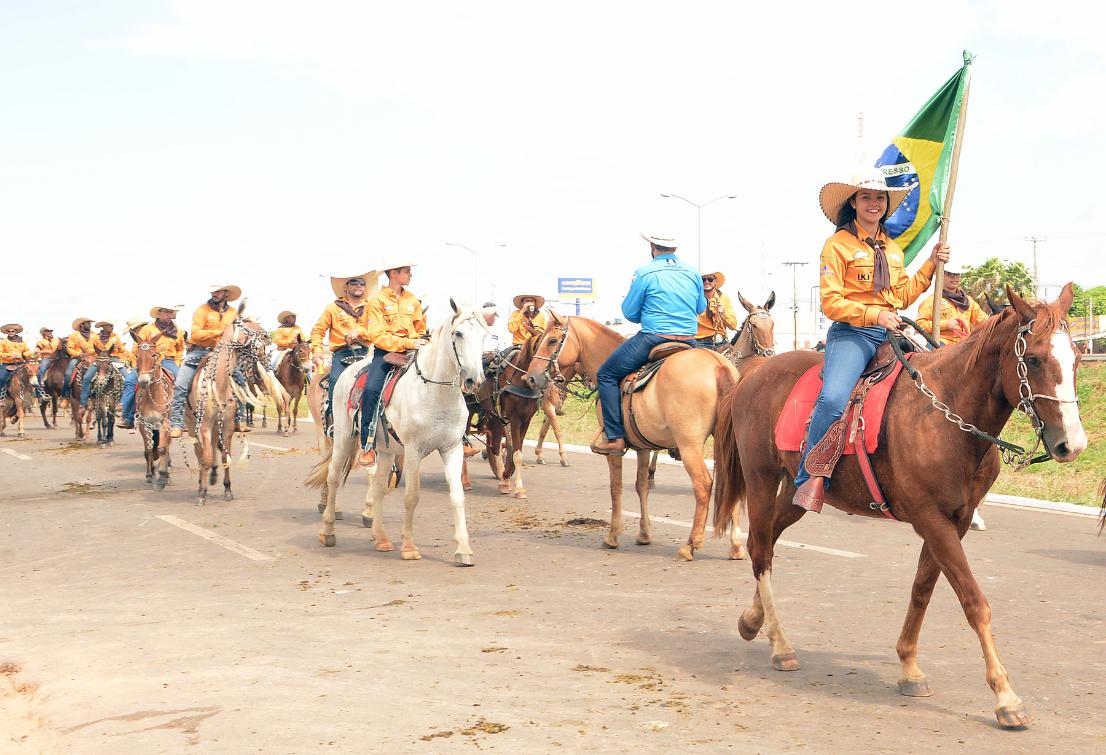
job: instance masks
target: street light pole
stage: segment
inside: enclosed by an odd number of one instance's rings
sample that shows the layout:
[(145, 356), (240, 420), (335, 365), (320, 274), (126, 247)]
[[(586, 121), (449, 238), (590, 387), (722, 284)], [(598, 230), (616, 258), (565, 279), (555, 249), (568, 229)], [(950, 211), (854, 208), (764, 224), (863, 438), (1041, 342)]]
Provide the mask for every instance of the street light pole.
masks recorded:
[(793, 343), (793, 350), (798, 350), (798, 311), (797, 288), (797, 268), (809, 264), (806, 262), (784, 262), (783, 265), (792, 268), (793, 274), (793, 326), (794, 330)]
[(1034, 298), (1038, 298), (1041, 296), (1039, 290), (1039, 276), (1037, 254), (1037, 244), (1048, 240), (1044, 237), (1026, 236), (1025, 240), (1032, 243), (1033, 253), (1033, 271), (1034, 293)]
[(701, 210), (716, 201), (723, 199), (735, 199), (738, 195), (721, 195), (704, 203), (700, 204), (679, 195), (663, 193), (659, 196), (667, 198), (677, 198), (693, 206), (697, 209), (697, 268), (702, 272), (701, 251)]
[[(473, 255), (473, 296), (472, 307), (478, 307), (480, 305), (478, 289), (478, 268), (479, 252), (471, 247), (465, 245), (452, 242), (443, 242), (448, 246), (458, 247), (464, 249)], [(494, 245), (498, 247), (507, 247), (506, 243), (502, 243)]]

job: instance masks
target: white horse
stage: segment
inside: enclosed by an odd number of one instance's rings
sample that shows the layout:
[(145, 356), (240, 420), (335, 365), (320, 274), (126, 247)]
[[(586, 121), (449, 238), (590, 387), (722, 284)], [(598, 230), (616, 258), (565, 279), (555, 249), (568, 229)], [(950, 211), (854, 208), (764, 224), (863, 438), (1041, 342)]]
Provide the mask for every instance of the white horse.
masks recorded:
[[(457, 306), (451, 299), (454, 315), (433, 333), (429, 345), (417, 351), (413, 363), (398, 381), (385, 416), (403, 445), (394, 440), (381, 420), (376, 433), (377, 473), (371, 473), (362, 522), (372, 525), (376, 551), (395, 550), (383, 527), (383, 502), (393, 462), (398, 457), (407, 466), (401, 555), (404, 560), (421, 559), (412, 535), (414, 511), (419, 499), (421, 460), (436, 450), (442, 458), (450, 494), (456, 544), (455, 563), (466, 566), (474, 565), (465, 516), (461, 471), (463, 459), (462, 438), (468, 419), (468, 410), (462, 392), (474, 392), (484, 380), (481, 345), (488, 329), (482, 317), (470, 305)], [(319, 538), (323, 545), (330, 547), (336, 544), (334, 529), (336, 492), (355, 464), (359, 443), (359, 428), (354, 424), (347, 400), (357, 374), (370, 360), (365, 357), (344, 370), (335, 387), (334, 441), (304, 483), (311, 487), (326, 487), (327, 497)]]

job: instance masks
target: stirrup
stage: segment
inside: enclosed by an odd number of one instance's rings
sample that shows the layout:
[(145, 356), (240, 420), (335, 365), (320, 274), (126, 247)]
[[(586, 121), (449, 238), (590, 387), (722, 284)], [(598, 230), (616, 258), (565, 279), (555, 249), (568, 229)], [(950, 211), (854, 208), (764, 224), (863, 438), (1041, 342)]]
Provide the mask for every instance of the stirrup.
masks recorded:
[(376, 452), (374, 448), (370, 447), (361, 450), (358, 455), (357, 460), (358, 465), (370, 470), (376, 469)]
[(793, 504), (813, 513), (820, 513), (825, 501), (825, 477), (812, 477), (797, 489), (792, 501)]

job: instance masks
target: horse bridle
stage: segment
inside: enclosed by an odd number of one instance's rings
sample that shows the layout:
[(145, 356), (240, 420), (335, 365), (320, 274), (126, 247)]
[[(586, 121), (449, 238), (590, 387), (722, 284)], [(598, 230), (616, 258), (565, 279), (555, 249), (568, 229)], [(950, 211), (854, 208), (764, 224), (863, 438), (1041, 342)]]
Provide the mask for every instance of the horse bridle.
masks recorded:
[(475, 313), (471, 313), (460, 320), (450, 322), (450, 340), (453, 352), (458, 369), (457, 377), (447, 382), (434, 380), (427, 378), (420, 369), (418, 362), (418, 356), (420, 349), (416, 349), (413, 361), (413, 365), (416, 373), (424, 384), (430, 384), (455, 387), (462, 387), (461, 377), (463, 370), (463, 365), (457, 347), (453, 332), (457, 327), (469, 320), (475, 320), (479, 323), (483, 322)]
[[(552, 330), (559, 331), (562, 336), (559, 342), (551, 355), (547, 357), (536, 354), (531, 359), (547, 361), (547, 365), (543, 373), (547, 381), (554, 379), (553, 375), (553, 371), (558, 363), (560, 354), (564, 347), (567, 341), (572, 317), (567, 317), (564, 326), (554, 320), (553, 324), (548, 327)], [(549, 329), (545, 334), (548, 335)]]
[[(757, 356), (768, 357), (775, 355), (774, 349), (763, 347), (759, 342), (752, 326), (751, 319), (754, 317), (762, 319), (771, 319), (770, 313), (766, 310), (758, 308), (747, 316), (738, 329), (738, 336), (747, 329), (753, 346), (753, 355)], [(747, 355), (738, 354), (739, 357)]]

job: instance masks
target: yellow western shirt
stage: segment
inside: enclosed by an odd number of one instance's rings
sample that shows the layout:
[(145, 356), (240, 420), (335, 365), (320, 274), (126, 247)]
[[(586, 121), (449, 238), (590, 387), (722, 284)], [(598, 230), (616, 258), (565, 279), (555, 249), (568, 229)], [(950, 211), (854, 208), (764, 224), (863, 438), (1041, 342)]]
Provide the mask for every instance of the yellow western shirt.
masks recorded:
[(25, 342), (14, 342), (6, 338), (0, 341), (0, 363), (7, 364), (32, 360), (34, 357), (33, 353), (29, 347)]
[(91, 355), (96, 354), (89, 339), (86, 339), (79, 331), (75, 331), (67, 337), (66, 346), (66, 350), (70, 357), (77, 358), (87, 355)]
[[(953, 304), (942, 296), (939, 313), (939, 317), (942, 323), (948, 320), (960, 320), (963, 326), (963, 330), (968, 334), (988, 318), (979, 305), (972, 297), (968, 296), (969, 307), (967, 311), (961, 311)], [(919, 306), (918, 315), (915, 322), (928, 333), (932, 333), (932, 322), (933, 295), (928, 295)], [(967, 335), (961, 336), (951, 329), (947, 329), (942, 325), (940, 332), (941, 342), (950, 344), (959, 342)]]
[[(513, 345), (521, 345), (526, 343), (532, 336), (530, 332), (524, 326), (525, 315), (521, 309), (517, 309), (510, 315), (507, 327), (513, 338)], [(546, 330), (547, 324), (546, 316), (544, 312), (538, 310), (531, 321), (534, 327), (542, 331)]]
[(370, 297), (366, 307), (368, 319), (367, 331), (369, 340), (378, 348), (391, 352), (401, 352), (415, 348), (415, 341), (426, 334), (426, 324), (420, 301), (409, 291), (404, 288), (398, 296), (391, 288), (386, 287), (377, 291)]
[(44, 338), (37, 340), (36, 347), (37, 356), (41, 358), (49, 357), (54, 355), (56, 351), (60, 348), (61, 342), (59, 338), (55, 337), (48, 339)]
[(103, 341), (98, 334), (92, 336), (89, 342), (97, 355), (104, 353), (114, 353), (119, 354), (123, 352), (124, 348), (117, 334), (111, 333), (106, 341)]
[(195, 346), (205, 348), (213, 348), (217, 343), (223, 332), (237, 318), (237, 310), (229, 305), (221, 313), (211, 307), (209, 303), (203, 303), (195, 312), (192, 319), (192, 331), (189, 338), (188, 343)]
[[(329, 348), (332, 353), (351, 344), (347, 343), (347, 337), (356, 337), (363, 336), (366, 331), (368, 323), (368, 301), (362, 300), (362, 313), (358, 318), (344, 312), (334, 301), (327, 305), (319, 319), (311, 331), (310, 341), (313, 355), (323, 354), (323, 339), (329, 330)], [(355, 311), (357, 307), (343, 297), (338, 301), (343, 301)]]
[(885, 252), (890, 272), (890, 288), (879, 291), (872, 291), (875, 251), (858, 237), (846, 229), (840, 229), (825, 242), (820, 258), (820, 286), (822, 310), (829, 319), (860, 327), (874, 327), (881, 312), (895, 312), (910, 306), (929, 286), (936, 266), (928, 258), (913, 276), (906, 275), (904, 257), (901, 249), (881, 231), (878, 237), (886, 242)]
[(700, 339), (713, 337), (717, 335), (726, 336), (726, 329), (737, 330), (737, 319), (731, 301), (728, 296), (719, 291), (714, 291), (708, 299), (707, 309), (702, 313), (698, 315), (697, 322), (698, 327), (695, 338)]
[(138, 332), (138, 337), (143, 340), (152, 340), (160, 361), (171, 358), (178, 366), (182, 364), (185, 350), (185, 344), (183, 332), (178, 328), (177, 338), (170, 338), (164, 335), (155, 323), (151, 322), (141, 327)]
[(290, 349), (294, 347), (296, 343), (297, 336), (302, 337), (302, 329), (298, 326), (280, 326), (272, 333), (272, 339), (275, 346), (279, 349)]

